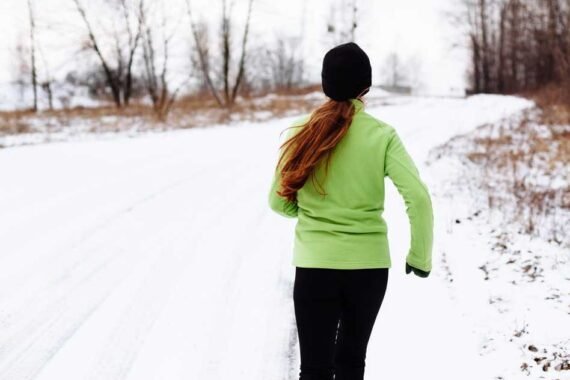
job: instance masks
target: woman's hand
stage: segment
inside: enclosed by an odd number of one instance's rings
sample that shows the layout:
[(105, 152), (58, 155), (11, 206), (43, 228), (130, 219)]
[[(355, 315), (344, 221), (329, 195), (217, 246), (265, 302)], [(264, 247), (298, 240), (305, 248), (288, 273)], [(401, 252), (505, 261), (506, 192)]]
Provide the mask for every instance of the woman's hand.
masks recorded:
[(420, 277), (425, 278), (429, 276), (430, 271), (427, 271), (427, 272), (409, 265), (406, 261), (405, 271), (407, 275), (408, 274), (413, 271), (415, 275), (419, 276)]

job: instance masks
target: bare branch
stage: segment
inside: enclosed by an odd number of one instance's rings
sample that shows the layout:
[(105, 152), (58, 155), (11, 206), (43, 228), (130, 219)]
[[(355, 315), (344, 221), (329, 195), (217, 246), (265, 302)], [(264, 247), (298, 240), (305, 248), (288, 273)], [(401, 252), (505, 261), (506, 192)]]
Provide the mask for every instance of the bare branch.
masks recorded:
[(236, 96), (243, 77), (246, 58), (247, 48), (247, 43), (249, 32), (249, 28), (251, 19), (251, 15), (253, 3), (253, 0), (249, 0), (247, 17), (242, 41), (242, 51), (240, 60), (239, 65), (238, 72), (231, 96), (231, 104), (235, 103)]
[(36, 111), (38, 110), (37, 77), (36, 56), (36, 41), (35, 39), (36, 25), (34, 8), (32, 0), (28, 0), (27, 5), (28, 5), (30, 29), (30, 42), (31, 64), (31, 80), (33, 92), (33, 110)]
[(199, 59), (200, 67), (205, 80), (207, 85), (219, 106), (225, 106), (221, 99), (212, 81), (210, 73), (209, 66), (206, 53), (206, 47), (204, 47), (201, 40), (200, 40), (198, 31), (195, 23), (193, 20), (191, 7), (190, 0), (186, 0), (187, 10), (190, 22), (191, 29)]
[(122, 105), (120, 94), (119, 84), (117, 78), (113, 74), (108, 63), (107, 62), (102, 53), (90, 22), (87, 16), (85, 9), (82, 5), (79, 0), (73, 0), (80, 15), (87, 29), (88, 34), (92, 49), (94, 50), (99, 59), (105, 73), (108, 84), (112, 92), (113, 98), (117, 107), (121, 107)]

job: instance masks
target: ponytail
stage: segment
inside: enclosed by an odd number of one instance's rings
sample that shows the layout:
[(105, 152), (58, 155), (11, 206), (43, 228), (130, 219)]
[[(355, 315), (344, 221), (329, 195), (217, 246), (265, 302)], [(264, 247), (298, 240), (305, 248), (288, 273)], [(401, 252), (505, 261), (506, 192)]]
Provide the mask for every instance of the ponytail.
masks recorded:
[[(307, 122), (302, 126), (301, 130), (282, 144), (283, 152), (277, 164), (278, 169), (283, 162), (281, 170), (281, 190), (276, 193), (291, 202), (295, 202), (298, 190), (303, 186), (310, 175), (314, 184), (315, 179), (314, 170), (319, 161), (326, 156), (326, 165), (325, 178), (328, 173), (328, 169), (333, 149), (347, 132), (351, 124), (355, 111), (355, 106), (350, 100), (337, 101), (330, 99), (314, 111)], [(322, 196), (326, 194), (319, 191)]]

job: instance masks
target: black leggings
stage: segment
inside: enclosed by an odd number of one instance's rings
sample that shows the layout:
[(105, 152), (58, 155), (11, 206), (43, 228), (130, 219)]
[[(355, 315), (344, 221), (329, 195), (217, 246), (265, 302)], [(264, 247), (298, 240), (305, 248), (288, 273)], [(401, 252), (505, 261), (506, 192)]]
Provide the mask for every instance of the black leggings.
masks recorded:
[(296, 267), (293, 295), (296, 321), (300, 347), (300, 380), (362, 380), (364, 376), (365, 359), (367, 347), (374, 323), (385, 294), (388, 280), (388, 268), (360, 269), (333, 269)]

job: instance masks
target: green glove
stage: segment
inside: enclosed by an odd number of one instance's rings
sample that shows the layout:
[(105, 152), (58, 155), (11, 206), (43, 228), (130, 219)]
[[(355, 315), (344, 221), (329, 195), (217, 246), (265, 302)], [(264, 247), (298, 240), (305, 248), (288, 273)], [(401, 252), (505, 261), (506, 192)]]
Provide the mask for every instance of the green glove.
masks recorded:
[(419, 276), (420, 277), (425, 278), (429, 276), (430, 271), (424, 271), (409, 265), (406, 261), (405, 271), (407, 275), (408, 274), (413, 271), (415, 275)]

